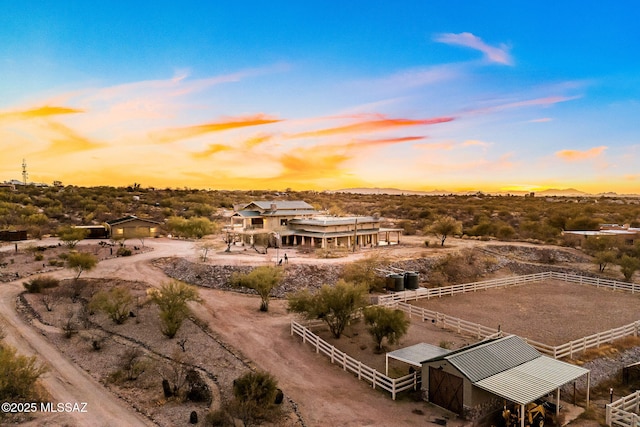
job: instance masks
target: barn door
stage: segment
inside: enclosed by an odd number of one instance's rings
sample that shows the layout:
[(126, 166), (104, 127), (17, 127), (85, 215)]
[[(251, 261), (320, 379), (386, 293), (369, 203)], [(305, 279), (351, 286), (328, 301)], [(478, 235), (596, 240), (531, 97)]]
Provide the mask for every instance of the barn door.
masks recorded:
[(439, 406), (458, 414), (462, 414), (463, 406), (463, 379), (456, 376), (435, 368), (429, 366), (429, 401)]

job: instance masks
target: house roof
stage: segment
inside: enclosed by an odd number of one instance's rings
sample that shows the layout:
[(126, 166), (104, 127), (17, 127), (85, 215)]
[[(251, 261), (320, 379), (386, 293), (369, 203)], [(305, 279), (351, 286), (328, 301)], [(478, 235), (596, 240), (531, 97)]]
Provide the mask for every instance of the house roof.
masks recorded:
[(335, 225), (344, 225), (355, 224), (356, 222), (360, 224), (367, 223), (377, 223), (381, 221), (373, 217), (368, 216), (358, 217), (341, 217), (319, 216), (315, 216), (307, 219), (297, 219), (289, 221), (291, 224), (310, 225), (328, 226)]
[(129, 215), (124, 217), (112, 220), (106, 221), (107, 224), (111, 226), (123, 223), (134, 221), (141, 221), (156, 224), (160, 224), (159, 222), (151, 220), (139, 218), (133, 215)]
[(427, 360), (422, 363), (446, 360), (455, 367), (476, 386), (518, 404), (526, 404), (554, 391), (561, 386), (589, 372), (589, 370), (554, 359), (543, 355), (519, 337), (513, 335), (479, 343), (450, 353), (446, 355)]
[(272, 210), (272, 205), (275, 205), (277, 211), (281, 209), (290, 210), (314, 210), (313, 206), (305, 202), (300, 200), (296, 201), (291, 201), (273, 200), (271, 201), (254, 201), (242, 207), (245, 209), (253, 204), (257, 206), (259, 209), (266, 210)]

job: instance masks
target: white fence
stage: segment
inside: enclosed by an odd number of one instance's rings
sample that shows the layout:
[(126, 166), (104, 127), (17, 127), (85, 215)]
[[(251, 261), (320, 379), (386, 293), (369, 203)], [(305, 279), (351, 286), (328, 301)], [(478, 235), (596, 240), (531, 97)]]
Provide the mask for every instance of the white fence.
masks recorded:
[[(547, 272), (521, 276), (517, 276), (471, 283), (430, 289), (424, 288), (380, 296), (377, 304), (400, 309), (408, 314), (410, 318), (418, 317), (423, 321), (430, 321), (443, 328), (453, 330), (459, 333), (466, 333), (481, 339), (498, 336), (506, 333), (499, 330), (406, 303), (408, 301), (426, 298), (447, 296), (496, 288), (520, 285), (552, 279), (607, 288), (613, 290), (633, 293), (640, 292), (640, 285), (606, 279), (595, 278), (566, 273)], [(640, 320), (630, 324), (588, 336), (557, 346), (553, 346), (527, 339), (524, 339), (540, 352), (555, 358), (572, 357), (576, 353), (629, 336), (637, 336), (640, 332)]]
[(379, 388), (391, 393), (392, 398), (394, 401), (398, 392), (412, 389), (416, 390), (420, 382), (421, 374), (419, 370), (411, 374), (398, 378), (392, 378), (385, 375), (355, 359), (323, 340), (306, 327), (292, 320), (291, 325), (291, 335), (295, 334), (302, 337), (303, 342), (307, 342), (314, 347), (317, 353), (322, 353), (329, 357), (331, 362), (356, 375), (359, 379), (367, 381), (371, 384), (374, 389)]
[(500, 288), (547, 280), (551, 278), (551, 273), (547, 272), (528, 275), (510, 277), (470, 283), (434, 288), (419, 288), (415, 290), (408, 290), (378, 297), (378, 305), (392, 305), (397, 302), (404, 302), (414, 300), (447, 296), (496, 288)]
[(609, 426), (634, 427), (640, 427), (640, 417), (637, 412), (640, 412), (640, 390), (634, 393), (626, 396), (616, 401), (606, 405), (606, 424)]

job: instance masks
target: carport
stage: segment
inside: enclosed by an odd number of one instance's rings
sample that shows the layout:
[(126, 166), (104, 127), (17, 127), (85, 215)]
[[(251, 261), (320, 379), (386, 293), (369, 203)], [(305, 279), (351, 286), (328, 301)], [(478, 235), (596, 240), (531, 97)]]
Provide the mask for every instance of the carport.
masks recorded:
[(435, 358), (450, 353), (450, 350), (449, 350), (426, 343), (419, 343), (414, 345), (386, 353), (386, 366), (385, 375), (389, 376), (389, 358), (394, 359), (408, 364), (419, 369), (422, 367), (422, 362), (427, 359)]
[[(540, 357), (473, 383), (477, 387), (520, 405), (520, 414), (524, 413), (526, 405), (551, 393), (556, 392), (556, 416), (559, 415), (560, 403), (560, 388), (564, 385), (576, 380), (586, 374), (587, 376), (586, 406), (589, 407), (590, 370), (541, 355)], [(521, 417), (521, 426), (524, 427), (525, 417)]]

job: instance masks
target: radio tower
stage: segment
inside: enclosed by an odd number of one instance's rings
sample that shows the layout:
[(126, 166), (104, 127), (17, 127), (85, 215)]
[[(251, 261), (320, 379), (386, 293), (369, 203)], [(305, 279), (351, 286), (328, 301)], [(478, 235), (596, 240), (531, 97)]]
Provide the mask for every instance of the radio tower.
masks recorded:
[(27, 183), (27, 180), (28, 176), (26, 160), (24, 159), (23, 158), (22, 167), (22, 173), (23, 183), (26, 187)]

